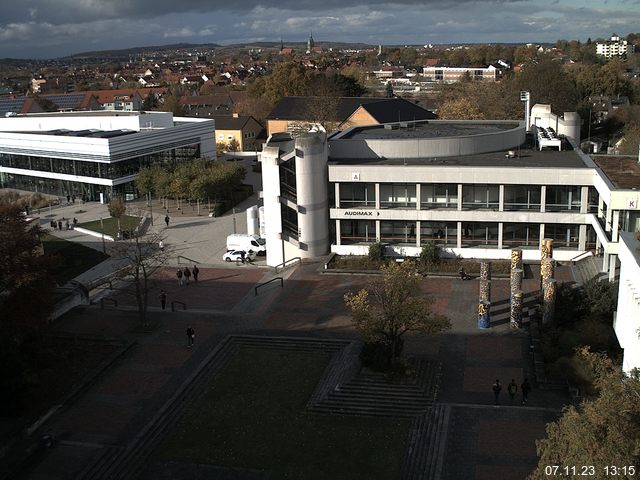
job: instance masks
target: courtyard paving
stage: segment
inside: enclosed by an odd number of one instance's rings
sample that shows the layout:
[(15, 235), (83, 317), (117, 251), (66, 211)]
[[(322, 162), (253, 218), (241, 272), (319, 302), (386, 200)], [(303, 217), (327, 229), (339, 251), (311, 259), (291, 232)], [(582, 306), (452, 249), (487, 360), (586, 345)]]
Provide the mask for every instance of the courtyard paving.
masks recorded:
[[(304, 264), (288, 272), (283, 288), (273, 283), (256, 297), (253, 287), (274, 277), (270, 271), (247, 265), (201, 268), (199, 282), (179, 287), (175, 274), (176, 265), (157, 271), (152, 279), (150, 313), (152, 328), (150, 332), (139, 331), (133, 298), (119, 291), (106, 293), (119, 301), (117, 309), (101, 309), (98, 304), (76, 309), (55, 323), (54, 330), (81, 335), (96, 335), (134, 340), (137, 344), (78, 399), (50, 419), (41, 430), (55, 433), (59, 444), (36, 462), (23, 478), (52, 480), (78, 478), (106, 451), (123, 449), (150, 421), (158, 410), (222, 339), (232, 333), (269, 334), (349, 338), (356, 338), (343, 299), (345, 293), (359, 290), (372, 281), (372, 276), (327, 274), (319, 269), (320, 264)], [(508, 280), (495, 279), (492, 283), (492, 328), (485, 331), (477, 330), (478, 280), (427, 277), (422, 282), (423, 289), (433, 297), (433, 311), (447, 315), (452, 321), (452, 331), (432, 338), (407, 337), (406, 353), (424, 355), (442, 362), (442, 374), (438, 402), (446, 404), (450, 410), (444, 438), (441, 479), (524, 479), (536, 463), (535, 440), (543, 437), (545, 424), (557, 417), (567, 398), (556, 392), (534, 389), (526, 406), (508, 401), (505, 385), (513, 378), (519, 383), (526, 377), (533, 378), (528, 334), (524, 331), (512, 331), (508, 321)], [(524, 282), (525, 297), (531, 302), (538, 288), (535, 268)], [(491, 386), (496, 377), (502, 381), (503, 389), (500, 405), (494, 407)], [(188, 348), (185, 331), (189, 325), (197, 331), (195, 348)], [(158, 296), (161, 288), (168, 293), (167, 310), (161, 311)], [(187, 304), (187, 310), (173, 312), (168, 308), (173, 299)], [(558, 267), (556, 278), (571, 280), (569, 268)]]

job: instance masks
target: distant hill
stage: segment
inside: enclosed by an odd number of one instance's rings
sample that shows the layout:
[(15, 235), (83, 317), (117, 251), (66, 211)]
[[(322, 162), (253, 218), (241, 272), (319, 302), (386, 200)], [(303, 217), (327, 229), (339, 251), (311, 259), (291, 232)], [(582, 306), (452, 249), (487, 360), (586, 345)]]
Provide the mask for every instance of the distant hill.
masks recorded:
[(101, 58), (118, 57), (141, 54), (145, 52), (153, 51), (156, 52), (168, 50), (204, 48), (218, 48), (222, 45), (212, 43), (204, 44), (177, 43), (179, 44), (174, 44), (155, 46), (134, 47), (126, 49), (119, 49), (84, 52), (65, 57), (63, 58)]
[[(197, 49), (222, 49), (227, 50), (257, 48), (280, 48), (280, 42), (263, 42), (253, 42), (223, 45), (213, 43), (201, 44), (182, 43), (156, 46), (133, 47), (126, 49), (116, 49), (84, 52), (65, 57), (66, 59), (109, 58), (125, 58), (132, 55), (140, 55), (144, 53), (155, 53), (172, 50)], [(332, 42), (328, 42), (316, 41), (316, 45), (327, 49), (331, 48), (338, 49), (364, 49), (373, 48), (373, 46), (362, 43)], [(285, 47), (302, 48), (306, 48), (306, 41), (299, 42), (284, 42)]]

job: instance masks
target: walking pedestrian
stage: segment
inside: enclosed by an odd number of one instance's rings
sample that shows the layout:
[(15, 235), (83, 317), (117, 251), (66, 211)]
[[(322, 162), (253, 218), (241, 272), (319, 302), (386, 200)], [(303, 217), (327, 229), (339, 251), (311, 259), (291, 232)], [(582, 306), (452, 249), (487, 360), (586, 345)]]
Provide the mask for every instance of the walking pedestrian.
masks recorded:
[(67, 205), (70, 203), (71, 197), (70, 195), (66, 195)]
[(58, 230), (62, 231), (62, 225), (63, 225), (61, 220), (58, 220), (57, 224), (58, 226)]
[(508, 385), (508, 393), (510, 398), (510, 402), (513, 403), (518, 387), (514, 379), (512, 379), (510, 383)]
[(77, 218), (75, 216), (73, 219), (73, 224), (74, 230), (76, 226), (77, 226), (78, 222)]
[(183, 273), (181, 269), (178, 269), (176, 273), (176, 275), (178, 279), (178, 285), (181, 286), (183, 285)]
[(190, 326), (189, 326), (186, 331), (187, 336), (188, 346), (190, 349), (194, 344), (195, 332), (193, 328)]
[(165, 222), (167, 227), (169, 226), (170, 220), (170, 218), (167, 214), (164, 219)]
[(73, 195), (72, 196), (72, 203), (75, 204), (76, 198), (75, 194)]
[(189, 281), (191, 276), (191, 272), (188, 267), (185, 267), (183, 272), (183, 276), (185, 280), (185, 284), (188, 286), (189, 285)]
[(194, 278), (194, 282), (198, 283), (198, 278), (199, 270), (197, 266), (195, 265), (194, 265), (192, 270), (193, 278)]
[(240, 252), (241, 261), (244, 265), (245, 261), (245, 256), (246, 254), (244, 250)]
[(531, 386), (527, 378), (526, 377), (521, 385), (521, 390), (523, 401), (522, 399), (522, 404), (526, 404), (527, 403), (528, 395), (531, 390)]
[(499, 395), (501, 391), (501, 387), (499, 379), (496, 379), (496, 380), (492, 387), (495, 399), (495, 405), (499, 405)]
[(159, 243), (159, 248), (161, 252), (164, 252), (164, 244), (162, 240), (160, 240)]
[(65, 224), (65, 229), (68, 230), (70, 229), (70, 224), (68, 219), (66, 219)]
[(162, 309), (163, 310), (165, 310), (167, 295), (165, 291), (163, 290), (162, 290), (159, 296), (160, 301)]

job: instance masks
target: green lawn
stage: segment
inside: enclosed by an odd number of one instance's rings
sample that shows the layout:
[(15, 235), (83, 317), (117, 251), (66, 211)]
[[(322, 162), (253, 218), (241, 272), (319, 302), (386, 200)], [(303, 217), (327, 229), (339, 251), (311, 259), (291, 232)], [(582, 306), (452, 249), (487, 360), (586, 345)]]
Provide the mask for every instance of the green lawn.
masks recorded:
[(57, 282), (61, 285), (74, 278), (89, 269), (105, 260), (109, 256), (98, 251), (77, 243), (64, 240), (51, 235), (45, 235), (42, 239), (45, 254), (59, 256), (58, 267), (52, 272)]
[[(104, 226), (104, 233), (115, 238), (118, 231), (118, 224), (117, 219), (110, 217), (105, 217), (102, 221), (98, 220), (78, 224), (77, 226), (83, 228), (94, 231), (99, 233), (103, 232), (102, 226)], [(120, 224), (121, 230), (134, 230), (140, 223), (142, 217), (123, 215), (120, 219)]]
[(400, 478), (400, 471), (410, 423), (408, 419), (375, 418), (319, 415), (305, 412), (305, 406), (329, 360), (329, 356), (323, 353), (286, 352), (241, 348), (221, 374), (214, 379), (201, 398), (194, 402), (159, 451), (157, 460), (189, 462), (269, 470), (273, 472), (273, 479), (311, 480), (340, 479), (350, 480), (375, 478), (379, 480)]

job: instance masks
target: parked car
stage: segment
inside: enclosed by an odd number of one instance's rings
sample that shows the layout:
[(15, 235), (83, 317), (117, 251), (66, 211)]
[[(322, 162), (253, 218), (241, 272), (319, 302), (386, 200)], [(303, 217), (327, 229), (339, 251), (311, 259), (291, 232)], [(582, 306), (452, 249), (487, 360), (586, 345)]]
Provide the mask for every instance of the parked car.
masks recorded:
[(244, 253), (245, 261), (251, 261), (255, 260), (256, 256), (255, 252), (249, 250), (247, 253), (243, 250), (233, 250), (228, 252), (223, 255), (223, 259), (227, 262), (237, 261), (242, 261), (242, 257)]

